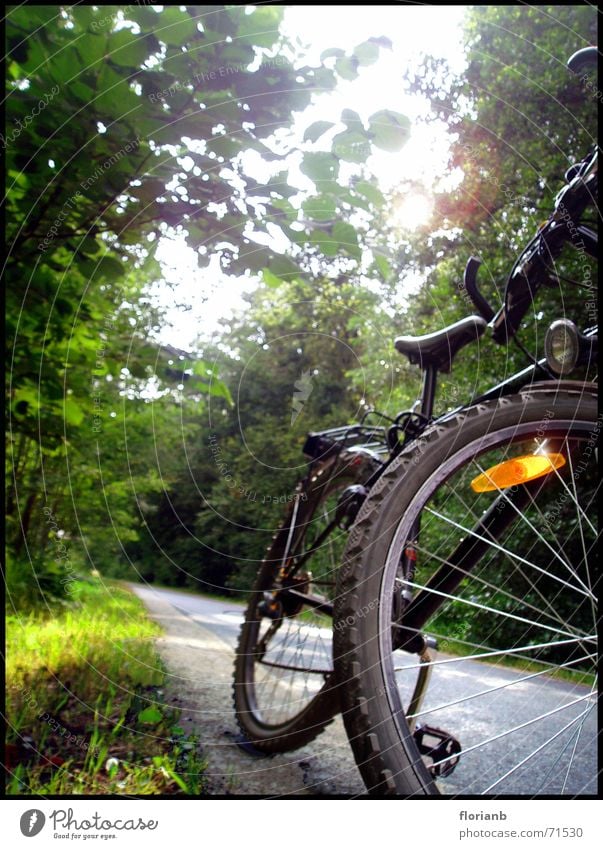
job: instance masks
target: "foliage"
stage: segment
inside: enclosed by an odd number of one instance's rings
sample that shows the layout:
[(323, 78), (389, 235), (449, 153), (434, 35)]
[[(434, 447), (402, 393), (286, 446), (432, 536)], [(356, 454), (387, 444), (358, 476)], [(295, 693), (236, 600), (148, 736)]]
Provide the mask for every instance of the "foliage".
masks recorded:
[(152, 644), (159, 629), (144, 616), (142, 603), (131, 594), (115, 585), (79, 581), (74, 588), (75, 603), (60, 613), (10, 616), (7, 622), (7, 676), (10, 683), (7, 700), (7, 757), (11, 773), (8, 794), (151, 794), (198, 793), (204, 789), (204, 765), (195, 745), (181, 736), (174, 713), (162, 704), (160, 688), (164, 681), (164, 670)]
[[(127, 6), (13, 7), (8, 14), (7, 132), (3, 138), (7, 163), (8, 257), (5, 270), (7, 288), (9, 544), (20, 558), (27, 551), (38, 577), (49, 564), (49, 551), (65, 533), (78, 565), (114, 566), (143, 525), (150, 494), (170, 487), (175, 455), (171, 444), (177, 421), (196, 417), (208, 396), (230, 402), (230, 393), (217, 371), (196, 355), (160, 346), (156, 341), (163, 319), (147, 294), (161, 273), (153, 255), (160, 238), (180, 233), (196, 251), (199, 264), (233, 274), (262, 275), (269, 285), (312, 271), (318, 263), (354, 269), (361, 261), (360, 241), (380, 195), (363, 164), (373, 148), (398, 149), (408, 136), (408, 119), (394, 112), (375, 113), (365, 124), (349, 109), (340, 122), (311, 126), (302, 143), (292, 133), (293, 120), (311, 101), (314, 93), (331, 91), (341, 79), (352, 79), (391, 45), (385, 38), (370, 38), (349, 54), (338, 50), (314, 67), (304, 64), (302, 51), (280, 34), (282, 7), (153, 7), (135, 4)], [(310, 189), (302, 193), (287, 178), (295, 162)], [(277, 226), (290, 248), (279, 254), (269, 245)], [(354, 163), (354, 182), (340, 176), (344, 163)], [(348, 222), (354, 214), (362, 215), (357, 226)]]
[[(389, 46), (386, 38), (370, 38), (352, 51), (327, 50), (314, 68), (280, 33), (281, 7), (138, 7), (21, 7), (9, 13), (9, 129), (5, 138), (9, 179), (10, 257), (7, 265), (9, 346), (9, 527), (13, 549), (32, 560), (31, 579), (13, 569), (14, 587), (23, 597), (41, 576), (44, 592), (60, 596), (65, 564), (56, 554), (61, 540), (78, 572), (96, 564), (106, 573), (220, 591), (245, 592), (305, 464), (301, 451), (305, 432), (356, 420), (367, 404), (392, 415), (415, 401), (420, 374), (391, 348), (396, 334), (435, 331), (473, 311), (459, 286), (467, 256), (481, 256), (480, 286), (497, 308), (514, 258), (550, 211), (566, 169), (593, 145), (595, 113), (593, 98), (563, 64), (572, 51), (595, 40), (595, 15), (590, 7), (471, 7), (466, 18), (466, 69), (458, 75), (432, 56), (407, 80), (409, 92), (425, 96), (451, 144), (448, 171), (436, 185), (433, 219), (411, 234), (394, 224), (395, 203), (418, 188), (414, 180), (385, 196), (365, 165), (372, 150), (399, 151), (410, 133), (406, 117), (387, 111), (363, 118), (353, 109), (306, 126), (300, 141), (292, 126), (317, 91), (331, 91), (342, 80), (354, 79)], [(204, 268), (261, 280), (246, 309), (192, 355), (155, 342), (162, 318), (146, 295), (159, 273), (152, 254), (162, 235), (182, 234)], [(484, 340), (458, 354), (451, 375), (440, 375), (436, 411), (452, 408), (526, 364), (525, 353)], [(520, 330), (520, 340), (536, 355), (549, 320), (566, 314), (585, 325), (594, 293), (561, 282), (543, 290)], [(556, 266), (560, 274), (579, 282), (586, 272), (570, 250)], [(28, 123), (30, 112), (45, 94), (49, 103)]]
[[(151, 575), (161, 572), (162, 580), (246, 590), (282, 511), (257, 499), (273, 491), (288, 493), (304, 468), (293, 470), (305, 432), (355, 420), (361, 399), (391, 414), (413, 403), (419, 391), (419, 372), (391, 350), (395, 334), (431, 332), (472, 312), (459, 286), (468, 253), (480, 254), (485, 261), (479, 277), (490, 300), (500, 303), (503, 283), (516, 254), (549, 211), (568, 163), (585, 154), (594, 132), (594, 108), (579, 83), (564, 67), (565, 58), (582, 43), (568, 46), (565, 26), (573, 15), (568, 8), (554, 8), (558, 26), (541, 26), (545, 11), (512, 7), (480, 8), (468, 12), (468, 71), (458, 78), (430, 60), (412, 85), (431, 99), (435, 117), (445, 121), (452, 141), (450, 168), (462, 168), (458, 188), (439, 192), (433, 221), (403, 242), (388, 216), (395, 198), (385, 198), (361, 245), (372, 254), (371, 272), (365, 276), (328, 271), (314, 282), (309, 310), (302, 285), (268, 287), (253, 296), (250, 309), (227, 325), (212, 353), (233, 390), (236, 408), (212, 419), (211, 431), (201, 428), (190, 476), (182, 478), (173, 493), (165, 494), (150, 526), (162, 525), (163, 555), (155, 548), (151, 554), (143, 537), (133, 545), (132, 554)], [(436, 410), (452, 409), (527, 363), (522, 351), (500, 348), (486, 338), (458, 354), (451, 374), (439, 376)], [(527, 316), (520, 336), (535, 352), (541, 349), (543, 331), (552, 316), (584, 317), (584, 296), (565, 283), (562, 288), (542, 290), (533, 313)], [(288, 416), (295, 379), (319, 362), (321, 394), (312, 393), (305, 403), (302, 417), (292, 426)], [(400, 312), (394, 281), (414, 270), (424, 270), (425, 281)], [(448, 629), (476, 642), (488, 633), (488, 619), (475, 615), (470, 622), (445, 621)], [(323, 341), (333, 332), (349, 346), (352, 356), (332, 355), (322, 341), (310, 341), (315, 330), (324, 331)], [(592, 39), (592, 12), (582, 7), (571, 19), (576, 34)], [(570, 253), (559, 264), (560, 271), (576, 275), (577, 263)], [(559, 110), (557, 96), (574, 121), (551, 125)], [(516, 112), (499, 108), (504, 97), (531, 119), (518, 123)], [(210, 432), (219, 444), (224, 476), (210, 451)], [(176, 516), (184, 517), (188, 532), (173, 534)], [(501, 582), (505, 576), (503, 562), (491, 566)], [(295, 356), (296, 340), (304, 333), (303, 355)], [(467, 204), (482, 191), (469, 216)], [(238, 486), (230, 488), (224, 474), (230, 474)], [(489, 143), (476, 144), (481, 130)], [(473, 154), (461, 158), (469, 143)], [(526, 593), (520, 582), (515, 590)], [(282, 466), (290, 469), (288, 481)]]
[[(596, 135), (596, 108), (584, 83), (567, 69), (565, 62), (574, 51), (596, 41), (596, 17), (588, 6), (555, 6), (545, 7), (492, 6), (470, 8), (466, 17), (467, 65), (461, 76), (452, 75), (443, 60), (428, 57), (422, 67), (408, 78), (409, 89), (428, 98), (431, 108), (431, 119), (442, 122), (450, 139), (449, 171), (441, 189), (435, 191), (435, 212), (429, 224), (411, 240), (412, 264), (428, 271), (427, 281), (408, 316), (417, 329), (444, 325), (474, 310), (460, 288), (465, 261), (471, 255), (479, 256), (484, 263), (479, 275), (480, 288), (496, 309), (502, 303), (506, 281), (515, 258), (551, 211), (555, 196), (564, 183), (564, 174), (570, 164), (581, 160), (592, 148)], [(519, 336), (532, 352), (540, 351), (545, 328), (552, 318), (567, 315), (585, 324), (592, 323), (593, 310), (587, 306), (597, 294), (591, 289), (578, 288), (589, 281), (575, 251), (569, 248), (555, 268), (558, 273), (578, 282), (573, 287), (562, 281), (541, 293), (525, 319)], [(486, 342), (480, 362), (480, 379), (492, 381), (526, 361), (515, 349), (499, 349)], [(451, 190), (450, 178), (455, 176), (458, 186)]]
[[(308, 429), (319, 429), (354, 421), (361, 410), (362, 394), (354, 389), (350, 377), (374, 333), (366, 317), (377, 310), (378, 296), (353, 282), (322, 280), (312, 285), (298, 280), (282, 283), (277, 289), (259, 288), (249, 298), (249, 307), (223, 330), (219, 347), (204, 349), (203, 357), (216, 364), (232, 390), (235, 406), (211, 407), (205, 421), (192, 428), (183, 449), (188, 461), (172, 487), (153, 502), (155, 509), (146, 518), (146, 526), (126, 552), (143, 578), (171, 584), (195, 586), (219, 593), (225, 587), (245, 592), (292, 497), (297, 480), (305, 474), (307, 466), (301, 451)], [(308, 387), (301, 402), (293, 404), (300, 382)]]

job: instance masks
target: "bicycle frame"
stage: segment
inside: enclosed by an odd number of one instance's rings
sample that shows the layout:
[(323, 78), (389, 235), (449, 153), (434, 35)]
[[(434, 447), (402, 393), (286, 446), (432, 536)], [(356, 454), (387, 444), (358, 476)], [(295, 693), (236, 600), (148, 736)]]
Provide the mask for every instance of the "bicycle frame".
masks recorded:
[[(388, 467), (396, 458), (402, 449), (417, 439), (428, 426), (442, 422), (477, 404), (517, 393), (524, 387), (541, 384), (567, 383), (551, 376), (546, 367), (547, 360), (543, 359), (517, 372), (479, 395), (473, 397), (470, 402), (433, 419), (432, 414), (436, 396), (437, 369), (432, 366), (424, 369), (421, 392), (418, 401), (418, 410), (404, 411), (398, 415), (390, 428), (366, 426), (362, 423), (309, 434), (303, 452), (315, 458), (310, 465), (310, 476), (317, 457), (322, 460), (332, 452), (341, 453), (345, 448), (383, 449), (384, 442), (389, 448), (389, 455), (365, 481), (366, 495)], [(509, 494), (499, 495), (485, 515), (472, 527), (472, 533), (452, 554), (448, 563), (438, 569), (425, 589), (411, 601), (404, 613), (405, 624), (398, 638), (402, 640), (398, 648), (422, 655), (428, 647), (420, 630), (434, 612), (438, 596), (431, 591), (450, 594), (457, 588), (463, 578), (481, 559), (487, 544), (478, 537), (495, 539), (509, 527), (517, 515), (546, 483), (546, 479), (518, 486)], [(282, 590), (283, 596), (295, 599), (328, 615), (333, 615), (333, 605), (322, 598), (288, 588)], [(405, 429), (403, 442), (398, 439), (399, 425), (395, 423), (405, 415), (416, 417), (420, 422)], [(320, 542), (338, 524), (335, 517), (316, 543)], [(587, 337), (596, 337), (597, 327), (584, 332)], [(418, 538), (420, 529), (418, 521), (413, 530), (413, 540)], [(291, 518), (291, 533), (295, 528), (296, 512), (294, 508)], [(405, 571), (413, 569), (410, 555), (404, 566)], [(576, 386), (589, 384), (577, 381)], [(363, 436), (365, 441), (357, 443)], [(420, 700), (420, 694), (414, 694)]]
[[(358, 424), (309, 434), (303, 450), (311, 459), (307, 481), (312, 476), (316, 463), (352, 448), (370, 453), (376, 461), (374, 469), (362, 483), (364, 498), (355, 500), (356, 515), (371, 489), (398, 455), (430, 426), (444, 421), (477, 404), (517, 393), (525, 387), (545, 383), (568, 384), (550, 373), (544, 358), (535, 362), (457, 408), (433, 419), (438, 369), (434, 364), (424, 367), (420, 395), (413, 409), (399, 413), (394, 419), (370, 409)], [(446, 564), (436, 571), (427, 588), (411, 601), (404, 613), (406, 638), (399, 647), (423, 655), (428, 647), (420, 632), (423, 625), (434, 611), (434, 594), (428, 590), (451, 593), (482, 557), (485, 543), (476, 542), (478, 537), (496, 539), (514, 520), (518, 512), (524, 508), (536, 490), (546, 484), (546, 479), (516, 486), (511, 494), (501, 493), (487, 512), (475, 525), (467, 540), (461, 543)], [(473, 258), (469, 261), (466, 277), (467, 290), (477, 309), (493, 330), (493, 338), (500, 344), (509, 344), (519, 320), (527, 307), (527, 303), (506, 315), (510, 290), (523, 297), (518, 287), (526, 284), (515, 272), (529, 250), (539, 250), (546, 229), (556, 228), (553, 241), (559, 247), (570, 238), (567, 228), (557, 226), (557, 210), (562, 201), (573, 204), (578, 214), (585, 203), (584, 195), (590, 196), (591, 187), (577, 175), (556, 197), (555, 210), (546, 228), (541, 228), (517, 260), (507, 283), (504, 306), (496, 314), (480, 293), (475, 278), (480, 262)], [(283, 594), (332, 616), (333, 606), (322, 598), (284, 587)], [(592, 256), (597, 256), (597, 234), (580, 225), (586, 252)], [(298, 502), (290, 515), (289, 539), (283, 559), (283, 567), (290, 556), (290, 546), (297, 522)], [(371, 412), (391, 422), (390, 427), (365, 425), (364, 421)], [(588, 168), (583, 177), (589, 176), (596, 180), (597, 150), (587, 158)], [(314, 544), (320, 544), (339, 523), (337, 514)], [(412, 550), (405, 554), (404, 574), (413, 574)], [(419, 516), (412, 530), (412, 540), (419, 537)], [(584, 332), (587, 338), (595, 338), (598, 330), (594, 327)], [(528, 285), (532, 298), (537, 288)], [(507, 318), (511, 324), (511, 329), (507, 328)], [(331, 475), (337, 467), (333, 463)]]

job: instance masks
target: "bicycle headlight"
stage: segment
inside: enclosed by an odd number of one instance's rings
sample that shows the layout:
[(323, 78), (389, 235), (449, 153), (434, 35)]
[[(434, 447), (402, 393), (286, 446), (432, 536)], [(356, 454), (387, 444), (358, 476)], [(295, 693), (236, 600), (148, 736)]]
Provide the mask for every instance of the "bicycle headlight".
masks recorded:
[(575, 368), (580, 352), (580, 344), (578, 331), (576, 325), (568, 319), (560, 319), (553, 322), (547, 330), (544, 343), (545, 355), (548, 366), (554, 373), (561, 376), (569, 374)]

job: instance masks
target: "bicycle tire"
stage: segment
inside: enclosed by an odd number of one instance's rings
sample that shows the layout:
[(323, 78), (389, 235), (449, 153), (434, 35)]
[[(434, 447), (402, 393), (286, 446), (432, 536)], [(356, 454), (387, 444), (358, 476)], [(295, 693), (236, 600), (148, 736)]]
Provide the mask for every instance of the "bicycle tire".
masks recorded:
[[(355, 455), (345, 455), (321, 461), (315, 466), (311, 480), (298, 486), (297, 497), (306, 496), (306, 502), (300, 500), (294, 539), (289, 538), (294, 505), (289, 507), (284, 523), (275, 535), (259, 570), (241, 629), (236, 650), (233, 693), (235, 712), (240, 728), (247, 739), (260, 751), (269, 754), (293, 750), (305, 745), (318, 736), (340, 711), (339, 691), (333, 675), (331, 646), (325, 635), (314, 647), (315, 653), (309, 663), (322, 664), (324, 682), (314, 694), (304, 692), (293, 704), (293, 709), (286, 718), (279, 716), (280, 705), (270, 705), (273, 695), (259, 693), (261, 688), (273, 684), (285, 700), (292, 690), (308, 686), (303, 673), (285, 669), (264, 670), (254, 659), (254, 648), (259, 644), (263, 617), (258, 614), (258, 606), (264, 598), (264, 592), (274, 590), (287, 544), (298, 551), (312, 532), (317, 514), (328, 503), (331, 511), (336, 497), (351, 484), (360, 482), (378, 464), (365, 456), (361, 464), (354, 463)], [(289, 631), (274, 649), (273, 661), (280, 646), (285, 650), (287, 642), (296, 646), (303, 640), (303, 654), (307, 656), (307, 635), (318, 627), (313, 621), (301, 621), (302, 610), (290, 617), (282, 617)], [(336, 535), (340, 543), (339, 553), (330, 568), (338, 566), (343, 544), (343, 533), (340, 529)], [(315, 554), (311, 552), (310, 564), (323, 547)], [(335, 578), (332, 574), (333, 590), (334, 595)], [(289, 662), (285, 651), (285, 666)], [(263, 680), (255, 680), (262, 674)]]
[[(422, 559), (428, 568), (435, 555), (423, 539), (434, 540), (443, 503), (451, 516), (454, 503), (447, 490), (448, 481), (456, 482), (455, 470), (470, 471), (470, 458), (487, 457), (491, 446), (510, 450), (528, 440), (565, 445), (570, 461), (573, 452), (596, 454), (590, 446), (598, 434), (597, 403), (592, 388), (566, 383), (530, 387), (519, 395), (477, 405), (443, 423), (435, 425), (398, 457), (377, 483), (364, 504), (351, 531), (338, 577), (337, 599), (334, 611), (334, 645), (335, 667), (340, 680), (343, 718), (354, 755), (369, 792), (373, 795), (415, 796), (501, 793), (565, 795), (596, 792), (596, 764), (588, 751), (588, 733), (580, 740), (594, 700), (588, 653), (574, 658), (568, 646), (566, 662), (546, 660), (563, 650), (554, 639), (547, 648), (536, 642), (525, 647), (512, 633), (541, 634), (549, 621), (573, 636), (565, 642), (583, 646), (590, 638), (576, 624), (591, 617), (582, 602), (574, 609), (565, 600), (566, 587), (544, 599), (541, 614), (533, 611), (536, 590), (559, 580), (557, 562), (544, 545), (551, 528), (562, 520), (554, 511), (563, 498), (556, 493), (552, 508), (541, 514), (545, 494), (550, 500), (559, 482), (543, 485), (531, 502), (520, 514), (522, 525), (500, 541), (503, 553), (522, 545), (520, 557), (529, 562), (533, 554), (543, 564), (542, 550), (553, 563), (536, 576), (520, 564), (519, 574), (528, 573), (528, 592), (511, 603), (506, 597), (518, 576), (510, 567), (508, 580), (493, 568), (501, 554), (497, 550), (483, 556), (484, 570), (465, 575), (455, 597), (441, 598), (433, 622), (449, 621), (455, 629), (454, 611), (471, 609), (486, 622), (495, 649), (487, 665), (475, 660), (484, 645), (455, 637), (449, 641), (454, 650), (451, 656), (432, 664), (439, 676), (442, 697), (430, 689), (426, 717), (453, 716), (469, 739), (450, 778), (436, 777), (411, 728), (422, 712), (408, 720), (402, 700), (410, 693), (409, 673), (396, 665), (399, 661), (392, 634), (405, 623), (404, 613), (393, 623), (392, 611), (400, 585), (408, 589), (408, 580), (399, 578), (401, 546), (409, 544), (404, 538), (418, 514), (423, 516), (417, 550), (419, 575)], [(571, 733), (578, 738), (564, 745), (575, 748), (565, 776), (553, 757), (566, 738), (559, 735), (550, 738), (546, 780), (542, 768), (546, 747), (529, 752), (523, 739), (530, 739), (532, 747), (540, 739), (542, 722), (556, 728), (564, 711), (567, 718), (585, 698), (588, 711), (579, 728), (570, 725)], [(452, 707), (446, 696), (446, 670), (470, 669), (472, 688), (478, 664), (485, 681), (491, 681), (493, 657), (500, 680), (496, 697), (492, 688), (458, 699), (462, 684), (455, 684)], [(575, 577), (567, 580), (582, 592), (585, 574), (590, 589), (588, 557), (593, 532), (586, 526), (587, 514), (583, 512), (580, 521), (582, 544), (573, 530), (563, 541), (576, 552)], [(474, 711), (481, 697), (484, 704), (509, 704), (509, 713), (524, 721), (500, 732), (493, 712)], [(496, 626), (471, 591), (486, 592), (478, 583), (489, 570), (499, 576), (499, 584), (491, 585), (489, 603), (482, 606), (491, 611), (496, 600), (500, 607)], [(572, 460), (571, 484), (578, 504), (578, 486), (590, 505), (594, 497), (587, 470), (578, 482), (577, 465)], [(540, 536), (535, 532), (532, 546), (525, 546), (523, 527), (537, 514), (549, 523)], [(560, 709), (531, 719), (553, 690)], [(575, 777), (574, 753), (579, 743), (581, 756), (589, 768)], [(523, 677), (504, 664), (512, 657), (525, 665), (529, 674)], [(502, 740), (517, 751), (518, 763), (510, 769)], [(541, 789), (528, 777), (533, 767), (545, 784)], [(446, 524), (445, 545), (455, 545), (455, 536)], [(452, 562), (453, 556), (446, 547), (441, 563)], [(519, 685), (525, 691), (537, 687), (530, 696), (520, 697)], [(425, 590), (430, 584), (416, 578), (416, 587)], [(460, 644), (467, 660), (457, 658)], [(571, 693), (578, 694), (575, 701), (564, 701)], [(596, 754), (596, 738), (589, 743)], [(585, 569), (581, 569), (581, 544)], [(530, 626), (522, 612), (527, 610)], [(399, 692), (406, 685), (406, 696)], [(423, 630), (429, 634), (430, 622)], [(474, 666), (469, 665), (473, 651)], [(485, 753), (498, 751), (494, 757)]]

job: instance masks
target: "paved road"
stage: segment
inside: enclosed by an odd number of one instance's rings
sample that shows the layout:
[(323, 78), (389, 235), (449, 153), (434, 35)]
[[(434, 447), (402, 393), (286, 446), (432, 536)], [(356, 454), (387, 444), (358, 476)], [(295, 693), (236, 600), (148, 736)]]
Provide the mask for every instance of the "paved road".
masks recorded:
[(131, 585), (165, 631), (157, 646), (169, 671), (165, 697), (167, 702), (181, 709), (181, 724), (187, 732), (198, 733), (208, 764), (207, 776), (213, 793), (224, 795), (251, 795), (269, 797), (307, 795), (352, 797), (365, 795), (366, 791), (352, 755), (342, 722), (339, 717), (312, 743), (294, 752), (267, 758), (254, 758), (242, 751), (234, 742), (239, 732), (232, 705), (232, 679), (235, 645), (244, 610), (243, 606), (182, 592)]
[[(443, 657), (437, 659), (445, 661), (434, 670), (420, 721), (447, 729), (461, 741), (464, 753), (460, 764), (452, 776), (439, 784), (445, 794), (479, 794), (505, 772), (543, 745), (547, 739), (559, 732), (557, 739), (535, 754), (491, 791), (507, 794), (596, 794), (597, 746), (596, 710), (592, 709), (581, 721), (578, 717), (594, 702), (584, 687), (542, 676), (514, 684), (521, 673), (488, 664)], [(217, 638), (215, 649), (226, 685), (221, 696), (222, 710), (231, 717), (230, 680), (234, 650), (244, 606), (187, 593), (135, 586), (136, 591), (148, 606), (157, 600), (175, 610), (188, 624)], [(303, 786), (327, 794), (363, 794), (364, 788), (351, 755), (342, 723), (338, 719), (314, 743), (292, 756), (291, 763), (303, 764)], [(404, 702), (404, 687), (410, 676), (401, 669), (398, 675)], [(519, 726), (523, 727), (484, 746), (479, 744)], [(416, 663), (414, 657), (401, 655), (400, 667)], [(249, 763), (265, 770), (266, 760), (247, 759)], [(549, 711), (551, 715), (547, 722), (529, 722)], [(494, 691), (473, 700), (469, 697), (494, 687)], [(541, 790), (534, 786), (534, 775), (544, 784)], [(567, 755), (573, 754), (571, 770), (567, 770)], [(451, 705), (433, 715), (429, 712), (443, 705)], [(237, 728), (232, 718), (231, 733)], [(579, 720), (564, 730), (572, 720)]]

